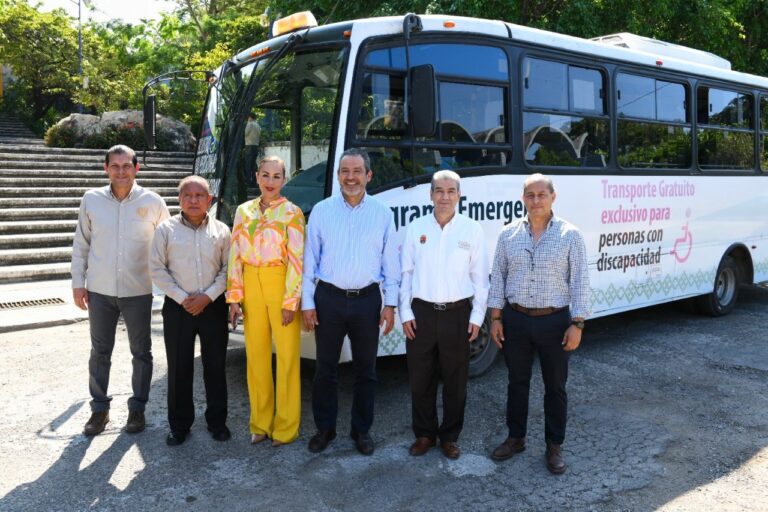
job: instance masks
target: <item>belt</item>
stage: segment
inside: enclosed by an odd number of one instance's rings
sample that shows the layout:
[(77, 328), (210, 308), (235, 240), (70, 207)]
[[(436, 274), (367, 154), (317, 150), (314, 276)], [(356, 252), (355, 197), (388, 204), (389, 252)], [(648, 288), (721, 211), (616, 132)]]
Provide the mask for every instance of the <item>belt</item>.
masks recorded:
[(550, 315), (556, 313), (567, 310), (568, 306), (561, 307), (555, 308), (556, 307), (538, 308), (527, 308), (516, 303), (510, 303), (509, 306), (516, 311), (517, 311), (531, 317), (537, 317)]
[(343, 295), (348, 298), (355, 298), (364, 296), (374, 291), (379, 291), (379, 283), (373, 283), (363, 288), (357, 289), (343, 289), (324, 281), (319, 281), (317, 286), (321, 286), (333, 292)]
[(411, 301), (414, 303), (419, 304), (433, 308), (434, 310), (441, 311), (451, 310), (468, 305), (471, 305), (471, 300), (468, 298), (462, 299), (458, 301), (446, 303), (434, 303), (422, 300), (423, 299), (415, 298)]

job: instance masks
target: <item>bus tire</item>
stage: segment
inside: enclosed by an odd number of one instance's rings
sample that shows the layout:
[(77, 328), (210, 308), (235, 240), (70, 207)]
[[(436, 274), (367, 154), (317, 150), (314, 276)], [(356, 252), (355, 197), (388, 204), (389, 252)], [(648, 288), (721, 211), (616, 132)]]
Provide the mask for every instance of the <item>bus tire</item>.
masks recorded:
[(735, 260), (729, 256), (724, 256), (717, 269), (713, 290), (711, 293), (697, 297), (697, 305), (700, 312), (706, 315), (715, 317), (725, 315), (731, 312), (737, 301), (739, 293), (739, 286), (741, 282), (741, 271), (739, 266)]
[(470, 378), (479, 377), (488, 371), (492, 366), (498, 356), (499, 350), (495, 343), (492, 340), (490, 336), (490, 315), (486, 316), (477, 339), (470, 344), (470, 351), (469, 374)]

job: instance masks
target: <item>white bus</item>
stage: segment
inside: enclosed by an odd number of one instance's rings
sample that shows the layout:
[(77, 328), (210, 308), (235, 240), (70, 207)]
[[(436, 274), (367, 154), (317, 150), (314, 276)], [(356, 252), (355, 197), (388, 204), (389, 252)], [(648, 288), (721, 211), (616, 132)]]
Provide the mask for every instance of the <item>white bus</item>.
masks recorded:
[[(708, 53), (626, 34), (587, 40), (497, 21), (433, 15), (374, 18), (317, 26), (306, 12), (275, 23), (276, 36), (235, 55), (215, 72), (215, 83), (210, 87), (194, 171), (212, 181), (218, 218), (231, 223), (236, 206), (257, 193), (243, 177), (255, 153), (244, 146), (244, 129), (251, 113), (262, 128), (258, 154), (277, 154), (286, 160), (290, 179), (283, 192), (309, 215), (315, 202), (340, 191), (335, 177), (340, 153), (354, 146), (369, 151), (374, 175), (368, 191), (390, 207), (399, 233), (414, 219), (431, 211), (428, 189), (432, 172), (451, 168), (463, 176), (459, 211), (479, 221), (485, 228), (490, 255), (502, 226), (525, 215), (520, 189), (524, 177), (536, 171), (551, 175), (559, 192), (554, 213), (581, 227), (586, 239), (592, 290), (592, 318), (693, 296), (702, 313), (719, 316), (732, 310), (741, 284), (768, 280), (768, 79), (733, 71), (727, 61)], [(480, 374), (489, 367), (497, 354), (485, 331), (472, 349), (471, 373)], [(399, 329), (380, 339), (379, 355), (404, 353), (404, 334)], [(314, 339), (304, 336), (303, 357), (314, 357)]]

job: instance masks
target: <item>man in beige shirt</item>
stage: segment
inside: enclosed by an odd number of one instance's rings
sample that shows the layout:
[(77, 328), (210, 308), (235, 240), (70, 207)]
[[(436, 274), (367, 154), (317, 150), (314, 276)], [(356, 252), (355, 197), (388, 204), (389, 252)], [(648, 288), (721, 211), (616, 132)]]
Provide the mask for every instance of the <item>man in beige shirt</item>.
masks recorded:
[(207, 403), (205, 414), (209, 432), (216, 441), (225, 441), (232, 437), (226, 424), (227, 410), (227, 390), (225, 368), (228, 338), (228, 309), (225, 298), (230, 231), (226, 225), (206, 214), (213, 200), (207, 181), (199, 176), (188, 176), (179, 183), (179, 200), (182, 212), (163, 222), (155, 232), (150, 259), (151, 276), (156, 286), (166, 293), (163, 309), (163, 324), (168, 366), (168, 418), (171, 430), (166, 439), (168, 446), (175, 446), (184, 442), (194, 421), (195, 414), (193, 398), (194, 353), (195, 339), (199, 334)]
[(107, 393), (117, 323), (121, 314), (126, 325), (132, 357), (132, 381), (133, 395), (128, 401), (129, 415), (125, 430), (130, 433), (141, 432), (145, 426), (144, 412), (152, 376), (151, 327), (152, 288), (148, 263), (150, 247), (155, 228), (170, 215), (166, 204), (156, 193), (147, 190), (134, 183), (139, 167), (134, 150), (118, 144), (107, 151), (104, 167), (111, 183), (107, 186), (87, 191), (82, 198), (74, 241), (71, 268), (74, 303), (80, 308), (89, 312), (91, 351), (89, 362), (89, 385), (92, 414), (84, 429), (84, 434), (89, 436), (101, 433), (108, 422), (111, 397)]

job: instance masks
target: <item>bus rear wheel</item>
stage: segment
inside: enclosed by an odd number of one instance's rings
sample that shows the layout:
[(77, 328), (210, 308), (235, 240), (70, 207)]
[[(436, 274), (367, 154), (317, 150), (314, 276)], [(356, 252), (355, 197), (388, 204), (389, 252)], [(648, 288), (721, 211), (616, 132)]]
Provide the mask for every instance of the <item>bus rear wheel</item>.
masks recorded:
[(710, 316), (722, 316), (731, 312), (735, 305), (739, 294), (739, 287), (741, 280), (741, 272), (738, 264), (731, 256), (725, 256), (721, 261), (716, 273), (713, 292), (697, 298), (697, 305), (700, 312)]
[(470, 345), (470, 352), (469, 375), (472, 378), (480, 376), (487, 372), (491, 367), (498, 356), (499, 350), (495, 343), (492, 340), (490, 334), (490, 316), (486, 315), (483, 325), (481, 326), (479, 336)]

